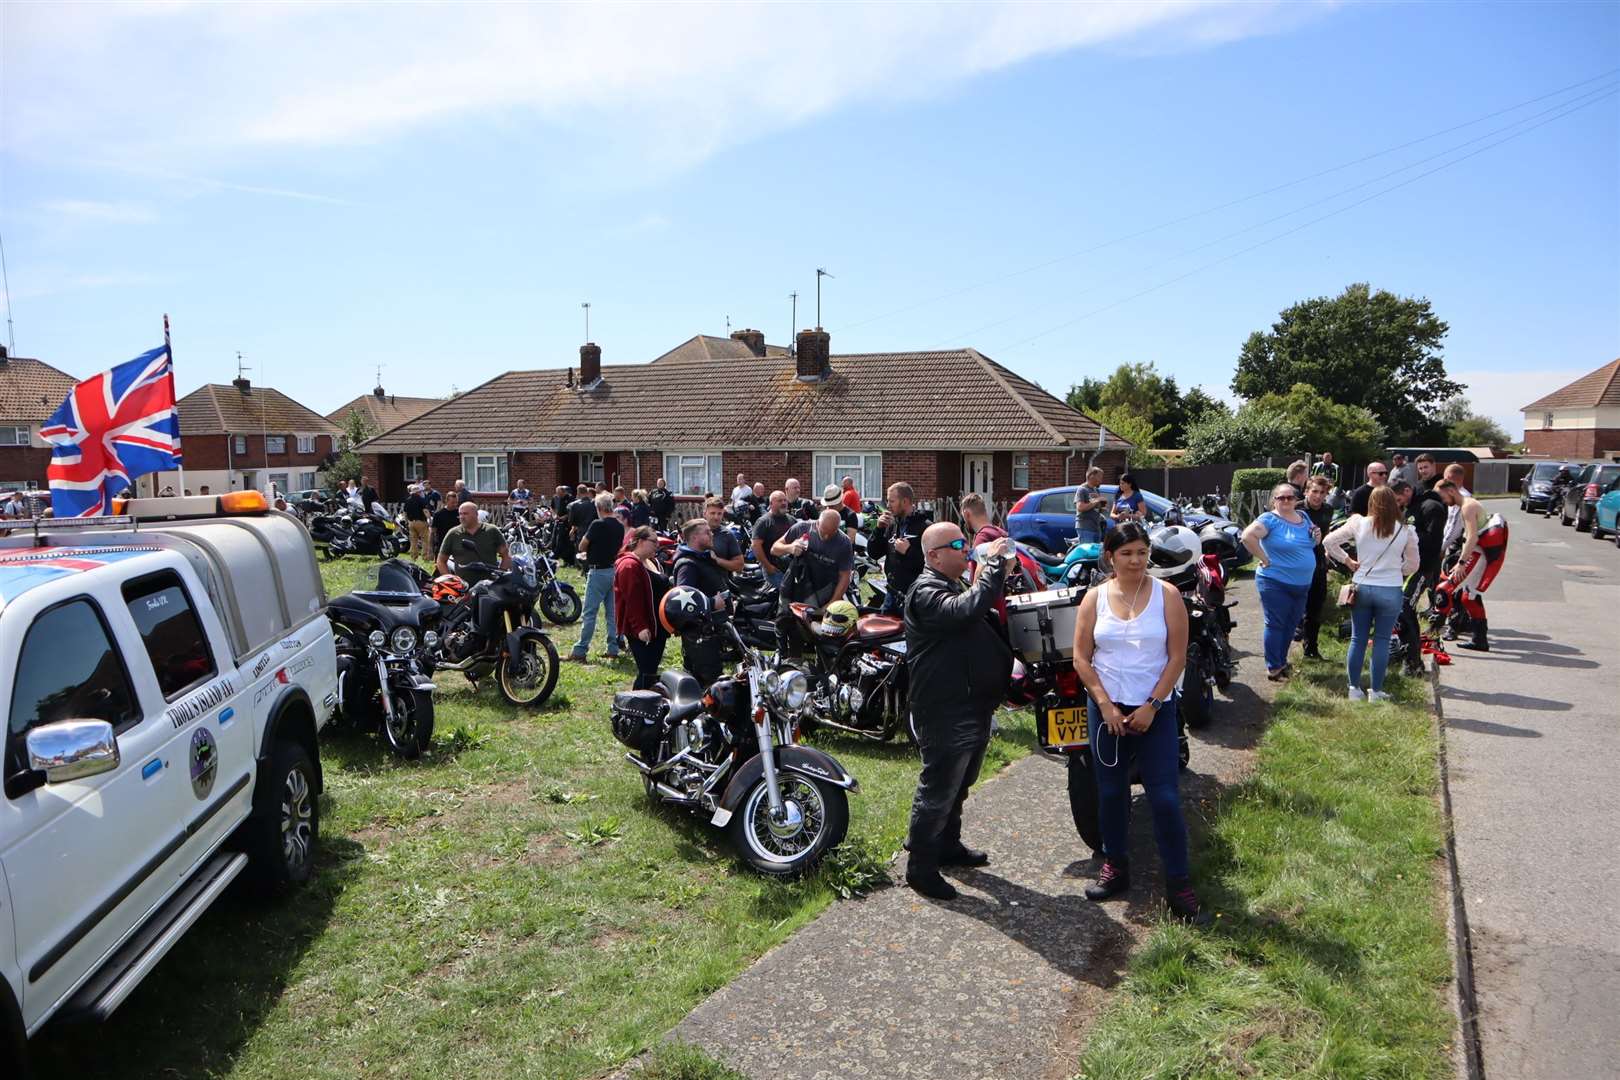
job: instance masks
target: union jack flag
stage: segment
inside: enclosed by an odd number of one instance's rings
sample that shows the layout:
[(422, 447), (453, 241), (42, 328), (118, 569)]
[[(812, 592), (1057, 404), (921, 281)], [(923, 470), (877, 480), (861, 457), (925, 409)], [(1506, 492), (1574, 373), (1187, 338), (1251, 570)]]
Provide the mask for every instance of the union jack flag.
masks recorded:
[(182, 460), (169, 348), (166, 344), (78, 383), (40, 431), (41, 437), (54, 445), (47, 473), (54, 516), (92, 516), (110, 513), (112, 500), (141, 475), (180, 467)]

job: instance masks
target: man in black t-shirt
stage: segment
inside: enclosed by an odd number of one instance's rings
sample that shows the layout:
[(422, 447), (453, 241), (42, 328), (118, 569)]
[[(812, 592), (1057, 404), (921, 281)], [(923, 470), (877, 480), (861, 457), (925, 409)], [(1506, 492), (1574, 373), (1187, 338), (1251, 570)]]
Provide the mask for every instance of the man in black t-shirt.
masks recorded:
[(675, 498), (667, 486), (665, 478), (660, 477), (653, 488), (647, 494), (647, 500), (654, 528), (662, 531), (668, 529), (673, 525), (676, 506)]
[(452, 499), (443, 499), (431, 513), (430, 520), (432, 549), (436, 554), (440, 549), (445, 537), (458, 523), (458, 505)]
[(869, 552), (872, 557), (884, 559), (886, 591), (882, 612), (887, 613), (901, 612), (905, 594), (924, 569), (924, 555), (918, 539), (930, 523), (928, 517), (915, 507), (913, 490), (908, 483), (898, 482), (889, 486), (887, 493), (887, 509), (879, 519), (879, 527), (871, 538)]
[(769, 511), (754, 524), (751, 545), (756, 560), (764, 571), (768, 582), (773, 586), (779, 586), (784, 568), (773, 552), (773, 547), (795, 523), (786, 511), (786, 494), (781, 491), (774, 491), (769, 496)]
[(860, 526), (860, 516), (845, 504), (843, 498), (843, 491), (836, 483), (825, 486), (818, 513), (822, 509), (837, 509), (840, 513), (843, 531), (850, 540), (854, 542)]
[(572, 552), (577, 552), (587, 529), (597, 517), (595, 494), (588, 485), (581, 484), (577, 488), (577, 499), (569, 505), (567, 512), (570, 533), (569, 546), (570, 556), (568, 562), (572, 564)]
[(704, 519), (710, 528), (714, 561), (728, 576), (742, 571), (745, 564), (744, 545), (737, 532), (725, 523), (725, 501), (718, 497), (709, 497), (704, 504)]
[(1383, 462), (1375, 461), (1366, 467), (1367, 482), (1356, 489), (1351, 495), (1349, 507), (1349, 514), (1366, 516), (1368, 512), (1370, 496), (1374, 487), (1385, 485), (1388, 481), (1389, 469)]
[(594, 505), (598, 517), (585, 528), (579, 546), (585, 555), (587, 571), (580, 635), (569, 658), (576, 661), (584, 661), (595, 630), (598, 608), (605, 609), (606, 656), (611, 661), (619, 656), (619, 648), (613, 590), (614, 564), (623, 544), (625, 528), (614, 513), (615, 504), (612, 494), (602, 493), (595, 496)]
[(430, 529), (428, 517), (427, 503), (421, 492), (421, 484), (412, 484), (402, 507), (402, 513), (406, 519), (409, 536), (408, 558), (432, 561), (434, 553), (430, 546)]
[(802, 497), (799, 480), (791, 478), (785, 482), (783, 490), (786, 497), (786, 512), (796, 520), (810, 520), (818, 516), (821, 508), (814, 500)]
[(804, 579), (789, 599), (808, 603), (819, 609), (845, 597), (853, 570), (853, 546), (842, 530), (841, 517), (835, 510), (824, 510), (815, 522), (804, 521), (793, 524), (784, 536), (773, 544), (771, 553), (780, 559), (791, 557), (799, 559), (804, 567)]

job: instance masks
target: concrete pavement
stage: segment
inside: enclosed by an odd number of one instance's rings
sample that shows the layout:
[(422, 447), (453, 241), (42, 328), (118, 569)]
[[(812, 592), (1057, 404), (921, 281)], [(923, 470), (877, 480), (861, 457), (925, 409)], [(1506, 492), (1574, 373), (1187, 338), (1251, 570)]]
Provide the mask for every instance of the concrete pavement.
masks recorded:
[(1509, 520), (1508, 562), (1485, 597), (1493, 651), (1486, 656), (1454, 649), (1454, 664), (1440, 672), (1459, 871), (1473, 943), (1484, 1073), (1491, 1080), (1596, 1080), (1620, 1076), (1620, 706), (1620, 550), (1557, 523), (1520, 513), (1514, 500), (1493, 500), (1486, 505)]

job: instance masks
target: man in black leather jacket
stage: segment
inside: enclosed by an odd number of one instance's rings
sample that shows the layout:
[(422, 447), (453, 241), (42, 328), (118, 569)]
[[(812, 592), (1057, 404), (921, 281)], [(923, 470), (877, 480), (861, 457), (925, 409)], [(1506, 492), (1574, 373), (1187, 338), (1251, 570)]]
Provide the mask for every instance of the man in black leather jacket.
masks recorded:
[[(719, 596), (729, 588), (728, 574), (714, 560), (712, 532), (709, 523), (701, 517), (684, 522), (681, 533), (683, 542), (677, 549), (672, 569), (674, 585), (694, 587), (716, 605), (716, 610), (722, 609), (725, 603)], [(705, 619), (682, 633), (683, 665), (706, 688), (718, 680), (723, 672), (723, 645), (718, 632)]]
[(923, 763), (909, 823), (907, 884), (924, 895), (941, 900), (956, 898), (956, 889), (939, 874), (939, 866), (984, 866), (989, 856), (966, 847), (961, 840), (962, 805), (979, 772), (989, 738), (992, 714), (1005, 695), (1012, 668), (1012, 654), (994, 618), (994, 603), (1002, 595), (1011, 543), (1006, 537), (993, 543), (985, 566), (971, 587), (962, 583), (967, 564), (967, 541), (955, 523), (932, 524), (917, 538), (927, 565), (907, 594), (904, 617), (913, 714)]
[(915, 507), (913, 490), (907, 482), (896, 482), (887, 489), (887, 509), (879, 518), (877, 530), (870, 537), (868, 551), (872, 558), (882, 560), (885, 568), (886, 594), (882, 609), (884, 613), (898, 613), (906, 592), (923, 571), (925, 558), (918, 544), (921, 535), (929, 524), (929, 516)]

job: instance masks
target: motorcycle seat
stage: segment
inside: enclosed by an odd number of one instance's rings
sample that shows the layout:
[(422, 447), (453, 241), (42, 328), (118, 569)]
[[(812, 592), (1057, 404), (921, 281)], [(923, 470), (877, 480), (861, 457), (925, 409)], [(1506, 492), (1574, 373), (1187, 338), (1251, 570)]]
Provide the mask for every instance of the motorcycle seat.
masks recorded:
[(858, 639), (865, 642), (875, 642), (903, 635), (904, 625), (903, 620), (898, 617), (878, 614), (865, 616), (858, 619), (856, 631)]
[(687, 673), (673, 670), (664, 672), (659, 679), (658, 685), (675, 707), (701, 702), (703, 691), (697, 679)]
[(1066, 557), (1052, 554), (1036, 547), (1023, 547), (1023, 551), (1039, 564), (1050, 567), (1062, 566), (1066, 561)]

